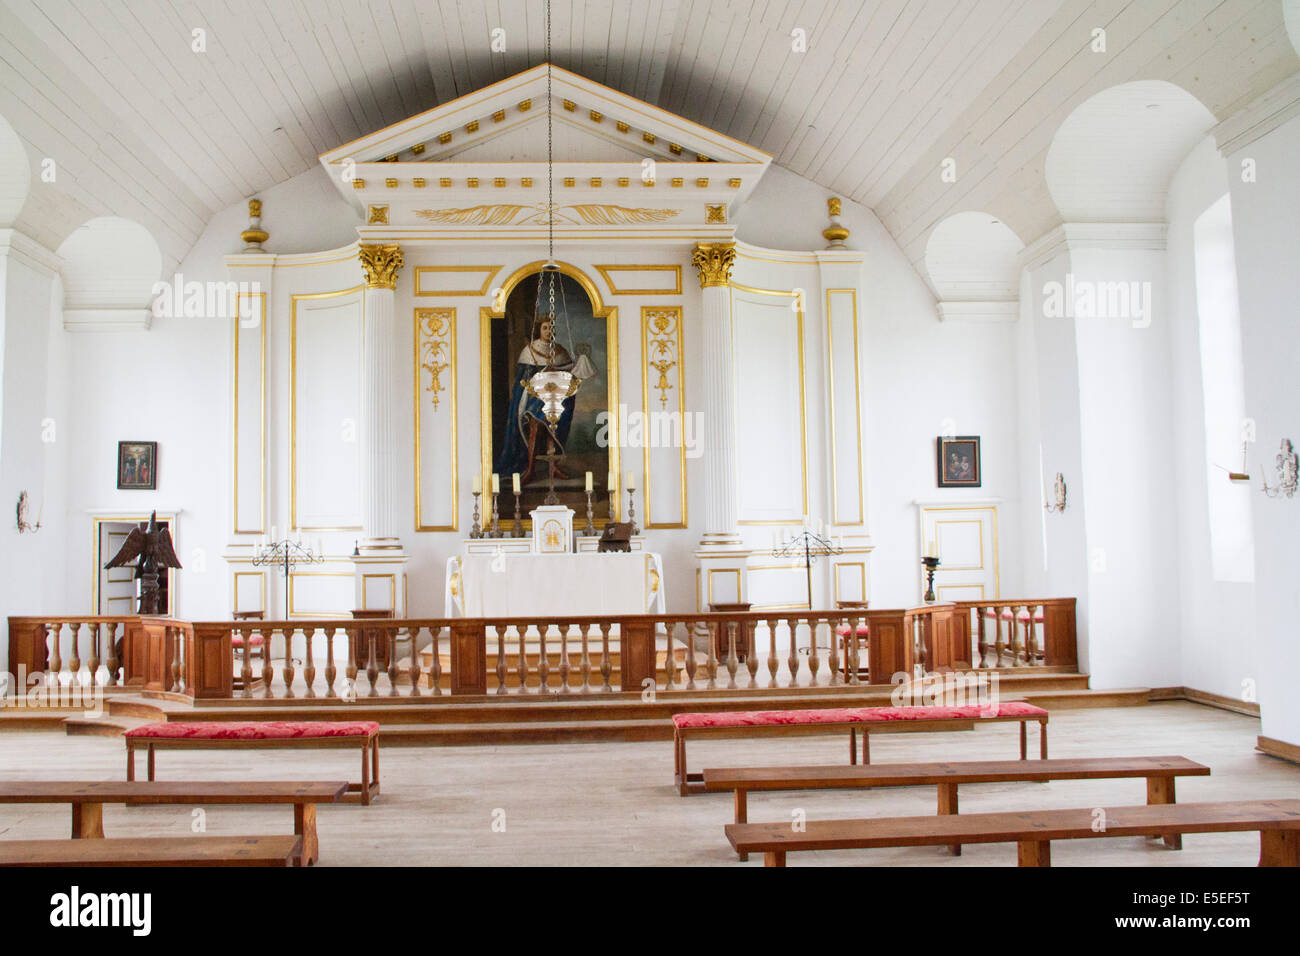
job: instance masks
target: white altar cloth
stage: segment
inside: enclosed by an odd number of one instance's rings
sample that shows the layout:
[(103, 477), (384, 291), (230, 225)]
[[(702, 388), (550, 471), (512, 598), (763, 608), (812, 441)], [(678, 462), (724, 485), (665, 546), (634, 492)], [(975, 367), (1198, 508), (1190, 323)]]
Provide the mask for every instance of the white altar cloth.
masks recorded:
[(657, 553), (606, 553), (464, 555), (450, 558), (447, 565), (447, 608), (457, 617), (565, 617), (665, 613), (661, 560)]

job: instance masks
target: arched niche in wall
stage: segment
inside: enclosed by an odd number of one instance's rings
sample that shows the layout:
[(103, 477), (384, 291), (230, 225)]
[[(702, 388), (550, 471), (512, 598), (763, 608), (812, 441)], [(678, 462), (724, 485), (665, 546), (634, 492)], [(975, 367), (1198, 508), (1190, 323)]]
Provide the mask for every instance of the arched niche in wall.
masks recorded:
[(1198, 99), (1180, 87), (1164, 81), (1135, 81), (1114, 86), (1092, 96), (1072, 111), (1055, 133), (1046, 158), (1045, 176), (1050, 194), (1064, 222), (1159, 222), (1164, 220), (1167, 187), (1182, 160), (1218, 121)]
[(142, 225), (122, 217), (100, 217), (89, 221), (76, 229), (57, 250), (65, 263), (62, 272), (64, 284), (64, 329), (105, 331), (131, 329), (149, 329), (152, 317), (153, 286), (161, 277), (162, 253), (152, 234)]
[(948, 217), (937, 225), (927, 240), (925, 263), (929, 281), (939, 298), (938, 311), (940, 320), (964, 319), (982, 321), (1014, 321), (1018, 314), (1019, 268), (1018, 257), (1025, 245), (1020, 238), (998, 218), (981, 211), (964, 211)]
[(26, 200), (30, 187), (31, 170), (25, 147), (21, 139), (4, 117), (0, 115), (0, 229), (13, 227)]

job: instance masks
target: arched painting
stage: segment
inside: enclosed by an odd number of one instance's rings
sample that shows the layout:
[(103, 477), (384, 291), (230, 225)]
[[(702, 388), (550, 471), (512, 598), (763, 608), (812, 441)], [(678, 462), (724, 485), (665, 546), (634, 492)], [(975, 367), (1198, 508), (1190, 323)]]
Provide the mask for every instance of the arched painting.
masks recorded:
[[(502, 315), (485, 308), (484, 431), (484, 472), (500, 475), (501, 498), (498, 503), (504, 528), (513, 520), (512, 475), (521, 476), (521, 512), (526, 522), (529, 511), (545, 502), (552, 464), (555, 469), (554, 485), (559, 501), (575, 511), (575, 528), (581, 530), (586, 522), (585, 477), (591, 471), (593, 482), (593, 511), (597, 525), (603, 526), (609, 514), (608, 472), (620, 473), (617, 443), (611, 447), (605, 436), (617, 436), (617, 309), (601, 305), (595, 288), (580, 272), (564, 264), (556, 286), (555, 323), (545, 320), (549, 299), (544, 285), (539, 302), (540, 263), (534, 263), (512, 287), (507, 283)], [(560, 420), (548, 429), (540, 401), (523, 387), (523, 382), (548, 365), (570, 372), (583, 381), (575, 394), (566, 399)]]

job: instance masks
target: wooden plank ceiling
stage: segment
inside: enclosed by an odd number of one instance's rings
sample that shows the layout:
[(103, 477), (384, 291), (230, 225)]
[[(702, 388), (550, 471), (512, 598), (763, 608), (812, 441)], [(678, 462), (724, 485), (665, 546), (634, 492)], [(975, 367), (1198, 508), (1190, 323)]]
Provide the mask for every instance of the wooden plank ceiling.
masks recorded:
[[(554, 0), (553, 59), (557, 64), (763, 149), (778, 163), (840, 194), (872, 207), (915, 262), (923, 258), (926, 235), (945, 216), (968, 208), (988, 210), (1030, 242), (1059, 219), (1042, 178), (1052, 134), (1073, 108), (1096, 91), (1133, 79), (1170, 79), (1194, 93), (1220, 120), (1299, 68), (1277, 0), (877, 0)], [(78, 224), (95, 215), (127, 215), (152, 229), (171, 267), (186, 253), (213, 213), (313, 167), (319, 153), (535, 65), (544, 59), (544, 10), (537, 0), (129, 0), (0, 0), (0, 112), (28, 143), (36, 172), (45, 156), (58, 161), (56, 182), (34, 181), (19, 227), (53, 249)], [(938, 169), (946, 156), (957, 160), (957, 182), (942, 183)], [(1107, 52), (1090, 50), (1093, 27), (1107, 29)], [(193, 50), (193, 30), (206, 30), (204, 52)], [(807, 52), (793, 50), (796, 29), (806, 32)], [(503, 29), (504, 51), (492, 49), (492, 32)]]

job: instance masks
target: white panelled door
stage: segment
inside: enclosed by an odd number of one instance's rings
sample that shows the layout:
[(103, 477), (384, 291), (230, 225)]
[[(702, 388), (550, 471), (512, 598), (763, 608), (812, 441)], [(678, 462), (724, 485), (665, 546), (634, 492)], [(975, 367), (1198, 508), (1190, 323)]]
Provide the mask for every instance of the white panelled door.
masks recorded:
[[(941, 562), (935, 576), (935, 593), (938, 601), (997, 599), (999, 595), (997, 504), (972, 504), (958, 505), (920, 504), (920, 517), (922, 554), (928, 553), (932, 543)], [(918, 596), (926, 591), (923, 572)]]

